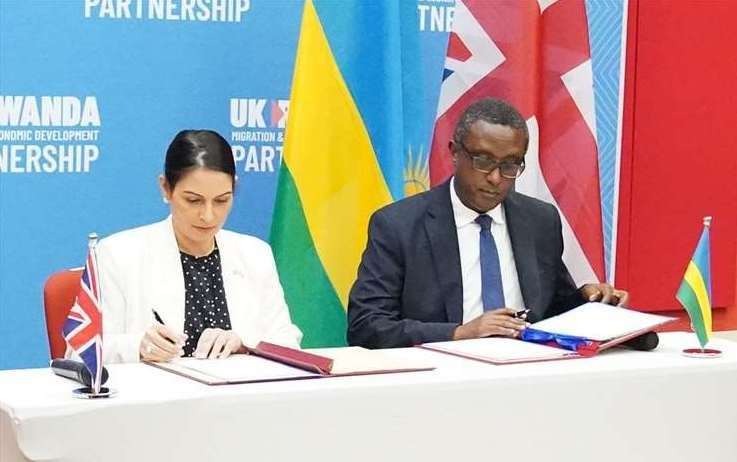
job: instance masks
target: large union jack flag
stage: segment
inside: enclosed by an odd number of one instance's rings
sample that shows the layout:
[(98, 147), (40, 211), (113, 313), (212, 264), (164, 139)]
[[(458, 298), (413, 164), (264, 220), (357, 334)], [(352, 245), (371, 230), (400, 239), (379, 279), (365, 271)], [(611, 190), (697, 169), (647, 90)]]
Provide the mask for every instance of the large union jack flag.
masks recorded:
[(102, 315), (100, 309), (100, 297), (99, 282), (97, 270), (97, 264), (94, 247), (90, 247), (84, 271), (81, 278), (79, 292), (63, 326), (62, 330), (66, 342), (81, 359), (91, 374), (92, 380), (92, 387), (97, 394), (101, 386), (102, 361)]
[(504, 99), (516, 107), (527, 121), (530, 134), (530, 143), (526, 158), (526, 170), (516, 183), (516, 190), (555, 204), (561, 212), (565, 246), (564, 261), (578, 284), (605, 280), (604, 257), (592, 71), (585, 5), (583, 0), (457, 0), (452, 31), (450, 36), (430, 160), (431, 185), (438, 184), (450, 176), (453, 169), (447, 146), (456, 122), (464, 108), (478, 99), (492, 97)]

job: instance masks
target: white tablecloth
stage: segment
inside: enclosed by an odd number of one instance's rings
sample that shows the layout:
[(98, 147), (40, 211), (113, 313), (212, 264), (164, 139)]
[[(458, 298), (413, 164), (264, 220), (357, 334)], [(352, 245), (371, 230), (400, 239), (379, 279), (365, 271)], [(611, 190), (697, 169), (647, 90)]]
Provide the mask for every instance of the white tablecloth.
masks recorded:
[(674, 333), (661, 335), (661, 345), (656, 352), (610, 351), (594, 358), (527, 364), (496, 366), (418, 349), (391, 350), (391, 354), (427, 360), (438, 367), (435, 371), (244, 385), (208, 386), (141, 364), (110, 365), (111, 385), (119, 391), (117, 397), (105, 400), (82, 400), (71, 397), (74, 383), (55, 376), (47, 369), (0, 371), (0, 460), (107, 461), (287, 461), (298, 460), (391, 461), (518, 460), (527, 461), (737, 461), (737, 343), (714, 340), (714, 345), (725, 350), (722, 359), (695, 359), (682, 356), (679, 350), (696, 342), (691, 334)]

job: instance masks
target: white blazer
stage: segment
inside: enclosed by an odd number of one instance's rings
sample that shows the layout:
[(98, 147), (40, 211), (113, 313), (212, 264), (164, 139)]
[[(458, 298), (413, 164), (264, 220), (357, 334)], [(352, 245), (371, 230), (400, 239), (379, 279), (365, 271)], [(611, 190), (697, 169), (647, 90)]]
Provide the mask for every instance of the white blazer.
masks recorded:
[[(97, 246), (97, 255), (103, 317), (103, 351), (105, 363), (122, 362), (135, 362), (139, 360), (139, 346), (145, 332), (154, 322), (153, 309), (157, 311), (166, 325), (179, 332), (184, 330), (185, 295), (184, 280), (180, 257), (170, 217), (164, 221), (120, 232), (101, 240)], [(221, 259), (223, 283), (232, 327), (245, 345), (252, 346), (263, 340), (298, 348), (303, 333), (291, 322), (271, 250), (268, 244), (252, 236), (221, 230), (216, 236)]]

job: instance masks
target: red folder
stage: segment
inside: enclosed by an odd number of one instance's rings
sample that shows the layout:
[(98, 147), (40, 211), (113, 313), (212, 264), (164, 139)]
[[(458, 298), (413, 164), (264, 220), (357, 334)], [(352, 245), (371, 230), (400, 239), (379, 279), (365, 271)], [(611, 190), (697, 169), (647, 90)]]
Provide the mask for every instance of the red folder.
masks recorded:
[(246, 348), (249, 353), (312, 372), (324, 375), (330, 375), (333, 365), (333, 359), (304, 351), (262, 341), (254, 348)]

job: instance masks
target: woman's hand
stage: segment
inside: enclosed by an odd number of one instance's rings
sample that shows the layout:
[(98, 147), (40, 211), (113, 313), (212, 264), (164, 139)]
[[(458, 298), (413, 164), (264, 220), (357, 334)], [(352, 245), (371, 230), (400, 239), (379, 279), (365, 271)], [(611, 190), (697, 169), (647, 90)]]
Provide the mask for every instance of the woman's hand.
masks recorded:
[(206, 358), (211, 359), (222, 358), (226, 358), (230, 355), (239, 351), (243, 346), (242, 342), (236, 333), (231, 330), (225, 330), (217, 328), (207, 328), (202, 333), (200, 337), (195, 351), (193, 356), (197, 358)]
[(154, 323), (145, 333), (139, 345), (139, 351), (140, 359), (148, 361), (161, 362), (169, 361), (175, 358), (183, 355), (183, 347), (187, 337), (186, 334), (178, 334), (170, 329), (166, 326), (159, 323)]

